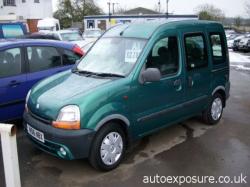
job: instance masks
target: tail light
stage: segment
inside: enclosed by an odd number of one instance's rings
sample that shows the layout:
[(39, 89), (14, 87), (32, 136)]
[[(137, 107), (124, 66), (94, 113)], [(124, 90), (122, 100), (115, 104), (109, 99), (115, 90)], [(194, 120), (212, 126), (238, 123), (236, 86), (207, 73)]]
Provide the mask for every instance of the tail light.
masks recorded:
[(77, 54), (83, 56), (84, 54), (84, 53), (81, 48), (77, 45), (76, 44), (73, 48), (73, 51)]

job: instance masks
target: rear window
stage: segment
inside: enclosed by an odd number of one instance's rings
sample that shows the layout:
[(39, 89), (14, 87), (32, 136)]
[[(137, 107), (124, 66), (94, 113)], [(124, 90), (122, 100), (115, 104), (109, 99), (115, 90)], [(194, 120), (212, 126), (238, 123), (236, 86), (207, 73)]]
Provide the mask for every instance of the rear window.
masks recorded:
[(36, 46), (32, 46), (34, 47), (28, 47), (27, 49), (27, 53), (29, 64), (29, 68), (30, 72), (34, 72), (41, 71), (61, 66), (61, 57), (59, 53), (56, 48), (52, 47)]
[(210, 40), (212, 52), (213, 60), (213, 64), (217, 65), (218, 64), (224, 63), (226, 58), (226, 54), (222, 35), (219, 33), (210, 33)]
[(72, 65), (76, 63), (81, 57), (81, 56), (73, 52), (68, 50), (64, 50), (63, 57), (63, 64), (66, 65)]
[(15, 38), (21, 36), (25, 35), (24, 34), (24, 32), (21, 26), (22, 25), (2, 25), (2, 30), (4, 38)]

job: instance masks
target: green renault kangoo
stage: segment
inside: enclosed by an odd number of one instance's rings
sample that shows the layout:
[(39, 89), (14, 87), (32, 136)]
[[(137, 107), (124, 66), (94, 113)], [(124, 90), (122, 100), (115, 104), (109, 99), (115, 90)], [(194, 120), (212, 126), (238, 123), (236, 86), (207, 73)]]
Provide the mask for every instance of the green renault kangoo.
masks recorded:
[(161, 23), (155, 22), (117, 25), (104, 33), (87, 53), (75, 66), (72, 70), (59, 73), (42, 81), (32, 88), (27, 96), (24, 117), (24, 129), (31, 141), (40, 149), (61, 158), (70, 160), (74, 159), (87, 158), (93, 167), (107, 171), (115, 168), (121, 163), (127, 147), (140, 138), (194, 116), (201, 115), (205, 123), (212, 125), (218, 123), (222, 117), (223, 109), (229, 96), (230, 83), (229, 78), (229, 59), (226, 39), (223, 27), (220, 23), (194, 20), (187, 20)]

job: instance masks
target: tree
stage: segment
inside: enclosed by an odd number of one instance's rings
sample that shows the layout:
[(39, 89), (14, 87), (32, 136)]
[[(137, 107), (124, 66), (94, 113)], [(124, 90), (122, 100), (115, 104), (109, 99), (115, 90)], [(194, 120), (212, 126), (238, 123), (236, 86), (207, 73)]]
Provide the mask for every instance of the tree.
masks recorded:
[(237, 16), (234, 21), (235, 22), (235, 26), (238, 28), (241, 26), (242, 22), (242, 18), (239, 16)]
[(73, 13), (74, 9), (70, 0), (59, 0), (58, 9), (54, 14), (54, 17), (58, 19), (59, 19), (60, 23), (62, 28), (66, 28), (70, 27), (72, 23), (74, 18), (73, 17)]
[(202, 20), (208, 20), (219, 21), (223, 21), (225, 17), (225, 16), (224, 12), (220, 9), (214, 6), (215, 5), (206, 4), (202, 4), (204, 5), (199, 5), (196, 9), (197, 14), (199, 15), (199, 19)]
[(58, 10), (54, 13), (54, 17), (60, 20), (60, 25), (61, 23), (62, 28), (67, 28), (71, 26), (73, 22), (82, 22), (84, 16), (89, 15), (97, 15), (102, 13), (102, 10), (95, 4), (93, 0), (59, 0)]

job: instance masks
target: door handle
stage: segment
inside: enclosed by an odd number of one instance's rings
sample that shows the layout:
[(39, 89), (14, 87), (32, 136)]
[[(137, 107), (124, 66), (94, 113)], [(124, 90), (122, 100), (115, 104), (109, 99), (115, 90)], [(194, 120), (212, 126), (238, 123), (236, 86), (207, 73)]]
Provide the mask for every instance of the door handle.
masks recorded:
[(176, 91), (180, 91), (182, 88), (181, 79), (176, 79), (178, 80), (175, 80), (173, 84), (176, 90)]
[(176, 87), (180, 86), (181, 82), (181, 81), (182, 80), (178, 79), (174, 81), (174, 86)]
[(188, 79), (188, 85), (189, 87), (193, 87), (194, 83), (194, 82), (191, 76), (189, 76)]
[(10, 87), (15, 87), (21, 84), (22, 83), (15, 80), (12, 80), (9, 84)]

